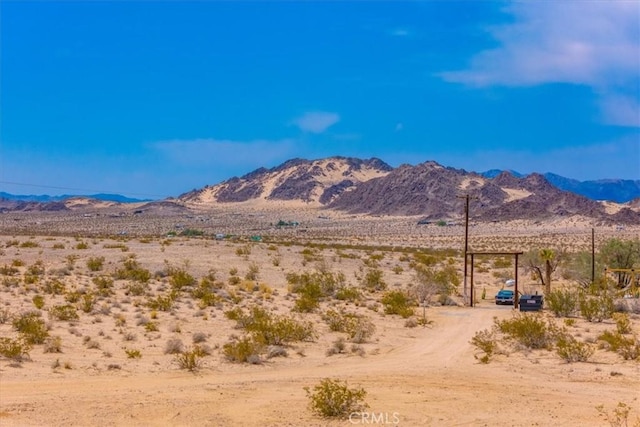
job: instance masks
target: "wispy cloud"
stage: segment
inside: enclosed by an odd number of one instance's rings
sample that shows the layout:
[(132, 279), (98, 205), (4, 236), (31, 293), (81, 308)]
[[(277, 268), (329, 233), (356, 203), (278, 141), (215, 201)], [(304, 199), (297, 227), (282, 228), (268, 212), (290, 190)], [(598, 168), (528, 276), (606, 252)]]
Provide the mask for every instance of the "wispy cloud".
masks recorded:
[(389, 31), (389, 34), (396, 37), (405, 37), (410, 35), (410, 31), (404, 28), (396, 28)]
[(328, 128), (340, 121), (340, 117), (337, 113), (317, 111), (315, 112), (307, 112), (300, 117), (291, 122), (302, 130), (302, 131), (317, 134), (325, 132)]
[(294, 140), (286, 139), (273, 141), (267, 140), (255, 140), (246, 142), (242, 141), (222, 140), (209, 138), (205, 139), (160, 141), (152, 143), (152, 147), (159, 151), (170, 161), (188, 165), (201, 166), (205, 165), (244, 166), (252, 167), (257, 165), (263, 166), (289, 158), (295, 151), (296, 144)]
[[(599, 98), (604, 120), (612, 124), (631, 126), (640, 126), (640, 102), (638, 95), (640, 88), (640, 20), (637, 1), (546, 1), (542, 2), (514, 2), (504, 10), (515, 18), (513, 23), (488, 29), (499, 44), (497, 48), (480, 52), (473, 57), (469, 69), (442, 73), (441, 77), (448, 81), (479, 87), (495, 85), (512, 86), (530, 86), (548, 83), (566, 83), (590, 86)], [(624, 107), (614, 106), (619, 100), (624, 100)]]

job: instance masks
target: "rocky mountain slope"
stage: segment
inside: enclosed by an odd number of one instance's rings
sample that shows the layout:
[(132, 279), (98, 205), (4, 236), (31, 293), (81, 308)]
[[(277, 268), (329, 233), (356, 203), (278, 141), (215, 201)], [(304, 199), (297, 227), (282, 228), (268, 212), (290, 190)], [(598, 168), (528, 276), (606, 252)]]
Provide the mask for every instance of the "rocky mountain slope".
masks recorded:
[(109, 209), (114, 212), (128, 212), (132, 215), (146, 213), (169, 215), (239, 203), (251, 206), (274, 206), (294, 209), (302, 206), (336, 210), (352, 214), (418, 216), (428, 220), (460, 220), (464, 211), (464, 196), (468, 194), (471, 198), (470, 218), (480, 221), (527, 219), (535, 220), (562, 217), (579, 217), (590, 218), (599, 223), (640, 224), (640, 206), (637, 200), (623, 204), (593, 200), (575, 193), (561, 190), (540, 173), (520, 176), (504, 171), (490, 178), (482, 174), (443, 166), (433, 161), (415, 165), (404, 165), (394, 168), (375, 158), (365, 160), (347, 157), (332, 157), (318, 160), (293, 159), (271, 169), (261, 168), (240, 177), (234, 177), (219, 184), (192, 191), (175, 198), (147, 203), (123, 204), (86, 198), (71, 198), (61, 202), (39, 203), (0, 199), (0, 211), (64, 211)]
[(327, 205), (344, 193), (353, 189), (359, 184), (368, 180), (388, 174), (393, 168), (377, 158), (364, 160), (346, 157), (333, 157), (318, 160), (292, 159), (272, 169), (261, 168), (241, 177), (234, 177), (217, 185), (190, 192), (179, 197), (184, 203), (203, 204), (215, 202), (244, 202), (252, 200), (285, 201), (301, 201), (317, 205)]

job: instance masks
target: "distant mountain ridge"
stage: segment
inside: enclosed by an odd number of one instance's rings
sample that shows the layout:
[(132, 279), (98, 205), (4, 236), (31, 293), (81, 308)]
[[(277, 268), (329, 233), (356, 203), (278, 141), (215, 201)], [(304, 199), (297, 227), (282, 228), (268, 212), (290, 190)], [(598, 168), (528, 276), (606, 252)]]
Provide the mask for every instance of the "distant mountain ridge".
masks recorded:
[[(555, 186), (563, 190), (568, 191), (596, 200), (610, 201), (618, 203), (626, 203), (638, 198), (640, 198), (640, 180), (608, 179), (581, 181), (565, 177), (552, 173), (544, 173), (543, 176), (551, 183)], [(504, 171), (497, 169), (494, 169), (480, 173), (487, 178), (494, 178)], [(517, 177), (524, 177), (528, 175), (510, 170), (506, 171)]]
[(131, 198), (117, 194), (108, 194), (102, 193), (90, 195), (61, 195), (57, 196), (43, 195), (16, 195), (0, 191), (0, 199), (15, 201), (48, 203), (49, 202), (59, 202), (74, 198), (82, 197), (91, 199), (121, 203), (137, 203), (150, 201), (150, 199), (143, 199)]

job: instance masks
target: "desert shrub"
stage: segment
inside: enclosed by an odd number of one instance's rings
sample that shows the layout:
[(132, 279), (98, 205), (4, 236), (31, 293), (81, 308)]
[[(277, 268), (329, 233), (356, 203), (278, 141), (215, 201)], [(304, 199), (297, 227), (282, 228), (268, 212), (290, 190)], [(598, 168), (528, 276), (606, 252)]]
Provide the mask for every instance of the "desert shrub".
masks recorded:
[(17, 275), (20, 271), (17, 267), (13, 266), (9, 266), (5, 264), (4, 266), (0, 267), (0, 274), (6, 276), (13, 276)]
[(482, 352), (482, 355), (474, 354), (474, 357), (482, 363), (486, 364), (489, 363), (494, 354), (498, 348), (498, 343), (494, 331), (485, 329), (481, 331), (477, 331), (471, 340), (471, 344), (475, 346), (479, 350)]
[(44, 352), (47, 353), (62, 353), (62, 340), (60, 336), (55, 336), (51, 337), (47, 337), (44, 342)]
[(351, 413), (363, 411), (368, 407), (364, 400), (367, 394), (365, 390), (361, 388), (349, 388), (347, 383), (343, 381), (326, 378), (312, 388), (306, 387), (304, 389), (310, 402), (309, 406), (312, 412), (320, 416), (328, 418), (347, 418)]
[(97, 294), (103, 297), (107, 297), (114, 294), (113, 285), (113, 281), (110, 277), (104, 276), (93, 277), (92, 281), (96, 288)]
[(198, 370), (202, 364), (202, 358), (207, 354), (197, 345), (192, 348), (190, 348), (176, 354), (175, 356), (175, 360), (178, 365), (181, 369), (185, 369), (191, 372)]
[(315, 333), (312, 322), (301, 321), (289, 316), (279, 315), (271, 313), (260, 307), (255, 306), (247, 314), (239, 308), (225, 312), (226, 317), (237, 322), (237, 326), (252, 334), (255, 339), (265, 345), (285, 345), (291, 342), (302, 341), (309, 341), (315, 339)]
[(76, 244), (75, 248), (79, 250), (85, 250), (89, 248), (88, 244), (85, 242), (78, 242), (80, 243)]
[(94, 295), (91, 293), (85, 293), (80, 300), (80, 309), (84, 312), (86, 313), (90, 313), (93, 309), (96, 300)]
[(244, 246), (237, 248), (236, 251), (235, 251), (238, 256), (247, 256), (251, 254), (251, 246), (249, 245), (244, 245)]
[(180, 268), (170, 267), (166, 270), (169, 277), (169, 282), (173, 290), (180, 291), (186, 287), (191, 287), (195, 285), (197, 281), (192, 275), (185, 270)]
[(505, 335), (508, 339), (512, 340), (525, 347), (531, 349), (551, 348), (554, 344), (557, 333), (557, 327), (551, 323), (546, 321), (541, 315), (535, 314), (519, 313), (511, 319), (500, 320), (494, 319), (494, 322), (499, 331)]
[(592, 346), (587, 343), (581, 342), (577, 340), (569, 334), (564, 333), (558, 336), (555, 344), (556, 346), (556, 353), (564, 360), (569, 363), (578, 362), (586, 362), (593, 354), (594, 350)]
[(632, 332), (630, 320), (628, 314), (624, 313), (613, 313), (612, 317), (616, 324), (616, 329), (619, 334), (628, 334)]
[(371, 291), (381, 291), (386, 289), (387, 285), (383, 278), (383, 272), (378, 269), (368, 269), (361, 281), (362, 286)]
[(97, 271), (101, 271), (103, 268), (104, 263), (105, 259), (104, 257), (90, 257), (86, 262), (87, 268), (91, 271), (95, 272)]
[(156, 332), (159, 330), (159, 326), (157, 322), (148, 321), (144, 326), (146, 331), (149, 332)]
[(150, 280), (151, 276), (150, 271), (140, 266), (140, 265), (134, 258), (128, 257), (123, 262), (123, 266), (115, 271), (115, 279), (127, 280), (131, 280), (142, 283), (146, 283)]
[(327, 356), (331, 356), (337, 354), (341, 354), (345, 353), (346, 349), (346, 343), (344, 338), (340, 336), (340, 338), (333, 342), (332, 346), (328, 349), (327, 348), (326, 354)]
[(247, 273), (245, 275), (245, 279), (254, 281), (258, 279), (259, 271), (260, 270), (258, 265), (254, 262), (253, 262), (249, 264), (249, 265)]
[(253, 336), (246, 336), (241, 339), (236, 339), (224, 344), (222, 351), (228, 361), (240, 363), (258, 363), (260, 359), (260, 355), (264, 350), (264, 343), (257, 341)]
[(192, 342), (196, 344), (205, 342), (207, 339), (207, 334), (203, 332), (197, 332), (192, 335)]
[(362, 297), (360, 290), (355, 287), (349, 286), (342, 286), (336, 291), (335, 296), (336, 299), (344, 301), (349, 301), (354, 302), (360, 300)]
[(299, 296), (294, 304), (294, 311), (301, 312), (311, 312), (318, 308), (321, 299), (332, 295), (340, 288), (344, 286), (345, 279), (344, 274), (340, 273), (335, 274), (329, 271), (317, 271), (313, 272), (305, 272), (301, 274), (292, 273), (288, 273), (286, 277), (289, 284), (289, 290)]
[(35, 295), (34, 297), (33, 295), (32, 301), (34, 305), (37, 309), (41, 309), (43, 308), (45, 304), (45, 300), (43, 296), (41, 295)]
[[(605, 409), (604, 405), (598, 405), (596, 408), (600, 416), (604, 418), (609, 423), (611, 427), (626, 427), (629, 425), (628, 422), (629, 415), (632, 407), (623, 402), (618, 402), (617, 406), (610, 412)], [(636, 421), (633, 426), (637, 426), (640, 425), (640, 418), (636, 418)]]
[(56, 305), (51, 307), (48, 311), (51, 318), (61, 321), (77, 320), (79, 317), (76, 307), (72, 305), (68, 304), (62, 305)]
[(173, 307), (175, 300), (177, 296), (175, 291), (171, 291), (164, 295), (160, 295), (155, 298), (150, 298), (147, 302), (147, 307), (153, 310), (165, 311), (166, 312), (170, 311)]
[(375, 331), (375, 326), (371, 320), (363, 316), (352, 313), (340, 312), (333, 310), (329, 310), (323, 314), (323, 318), (327, 323), (332, 331), (347, 333), (351, 341), (358, 343), (362, 343), (367, 341), (372, 336)]
[(8, 309), (4, 308), (0, 308), (0, 324), (4, 324), (8, 322), (11, 318), (11, 313)]
[(27, 312), (22, 314), (13, 320), (13, 326), (24, 338), (27, 344), (42, 344), (48, 335), (48, 331), (44, 321), (41, 317), (40, 313), (36, 312)]
[(555, 289), (545, 296), (546, 303), (550, 310), (558, 317), (569, 317), (574, 314), (578, 306), (578, 297), (577, 293), (568, 289)]
[(178, 234), (181, 236), (189, 237), (202, 236), (204, 235), (204, 231), (196, 229), (187, 228), (183, 230)]
[(509, 268), (512, 266), (512, 262), (511, 258), (499, 257), (498, 257), (493, 260), (493, 267), (496, 268)]
[(610, 351), (618, 353), (626, 360), (637, 360), (640, 356), (640, 341), (635, 336), (627, 337), (618, 332), (604, 331), (597, 339), (605, 343), (604, 346)]
[(29, 352), (31, 349), (31, 344), (21, 337), (19, 338), (0, 337), (0, 355), (15, 362), (20, 362), (25, 359), (29, 358)]
[(583, 317), (590, 322), (601, 322), (605, 319), (610, 318), (614, 310), (613, 298), (607, 294), (601, 294), (603, 295), (593, 296), (584, 295), (580, 298), (579, 305), (580, 312)]
[(395, 290), (387, 292), (382, 298), (381, 301), (384, 307), (385, 314), (397, 314), (404, 318), (408, 318), (414, 314), (414, 308), (415, 302), (412, 297), (402, 290)]
[(124, 350), (128, 358), (133, 359), (138, 359), (142, 357), (140, 350), (136, 349), (126, 349)]
[(39, 247), (39, 244), (37, 242), (30, 240), (29, 240), (22, 242), (20, 245), (21, 248), (34, 248)]
[(164, 349), (164, 354), (175, 354), (183, 352), (184, 348), (184, 345), (181, 339), (177, 338), (172, 338), (167, 341), (167, 342)]

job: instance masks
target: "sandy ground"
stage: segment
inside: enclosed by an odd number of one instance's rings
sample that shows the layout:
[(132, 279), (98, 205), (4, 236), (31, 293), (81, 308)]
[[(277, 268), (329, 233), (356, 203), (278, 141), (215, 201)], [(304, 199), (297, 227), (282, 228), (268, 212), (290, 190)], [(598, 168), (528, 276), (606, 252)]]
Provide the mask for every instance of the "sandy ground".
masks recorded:
[[(47, 296), (43, 311), (52, 335), (62, 337), (62, 353), (44, 353), (42, 346), (34, 346), (30, 359), (18, 365), (0, 357), (0, 426), (36, 425), (333, 426), (363, 425), (504, 426), (563, 426), (608, 425), (595, 408), (601, 404), (610, 411), (621, 401), (631, 406), (630, 422), (640, 415), (640, 364), (599, 349), (588, 363), (566, 363), (551, 351), (516, 352), (507, 348), (489, 364), (479, 364), (470, 341), (476, 332), (493, 326), (494, 317), (501, 319), (512, 317), (513, 308), (493, 305), (491, 299), (511, 270), (489, 268), (475, 276), (479, 287), (487, 289), (487, 298), (473, 308), (451, 306), (429, 307), (426, 314), (432, 325), (407, 328), (404, 319), (373, 310), (379, 296), (367, 295), (363, 304), (343, 306), (367, 316), (377, 325), (373, 339), (361, 345), (364, 354), (349, 353), (327, 356), (326, 351), (341, 334), (329, 330), (318, 314), (306, 315), (320, 334), (314, 342), (296, 343), (288, 348), (288, 357), (270, 359), (259, 365), (235, 364), (225, 360), (219, 348), (234, 334), (241, 334), (223, 314), (231, 305), (200, 310), (189, 298), (181, 297), (172, 312), (157, 312), (158, 331), (150, 332), (136, 322), (151, 315), (142, 298), (124, 295), (125, 282), (116, 281), (116, 295), (98, 301), (95, 310), (76, 321), (57, 321), (47, 318), (47, 307), (65, 302), (63, 295)], [(320, 263), (345, 273), (348, 283), (357, 283), (356, 276), (372, 250), (322, 249), (311, 262), (302, 255), (305, 246), (252, 243), (250, 254), (241, 256), (236, 252), (249, 243), (177, 238), (168, 243), (162, 240), (15, 236), (0, 236), (0, 267), (20, 258), (21, 273), (40, 259), (47, 270), (40, 283), (59, 276), (69, 290), (89, 289), (92, 277), (111, 273), (131, 254), (152, 273), (171, 265), (184, 267), (198, 279), (214, 268), (219, 279), (226, 282), (231, 268), (237, 268), (242, 278), (251, 262), (260, 267), (259, 282), (268, 284), (275, 291), (270, 299), (252, 292), (241, 293), (244, 307), (255, 303), (287, 314), (294, 300), (287, 294), (286, 272), (310, 271)], [(312, 387), (324, 378), (340, 379), (367, 391), (368, 414), (345, 420), (325, 420), (311, 413), (304, 387)], [(197, 332), (204, 332), (213, 351), (197, 373), (180, 370), (171, 355), (162, 352), (168, 338), (179, 337), (188, 345)], [(33, 308), (32, 298), (40, 285), (9, 285), (0, 275), (2, 308), (16, 314)], [(378, 265), (391, 289), (403, 287), (412, 281), (411, 269), (402, 263), (402, 253), (385, 253)], [(611, 320), (595, 324), (578, 319), (571, 330), (584, 340), (616, 327)], [(106, 263), (103, 272), (88, 272), (86, 260), (103, 255)], [(166, 280), (152, 280), (151, 295), (160, 295), (166, 287)], [(9, 322), (0, 325), (0, 337), (16, 336)], [(128, 359), (123, 351), (128, 348), (141, 349), (142, 359)], [(632, 317), (634, 331), (640, 334), (640, 318)], [(114, 324), (118, 316), (127, 319), (124, 328)], [(87, 339), (99, 343), (96, 348), (87, 348)], [(69, 255), (75, 255), (74, 267), (69, 269)], [(397, 274), (391, 270), (400, 264), (405, 269)], [(36, 241), (38, 246), (21, 245), (26, 241)], [(76, 249), (82, 241), (88, 249)], [(321, 308), (335, 307), (330, 301)]]

